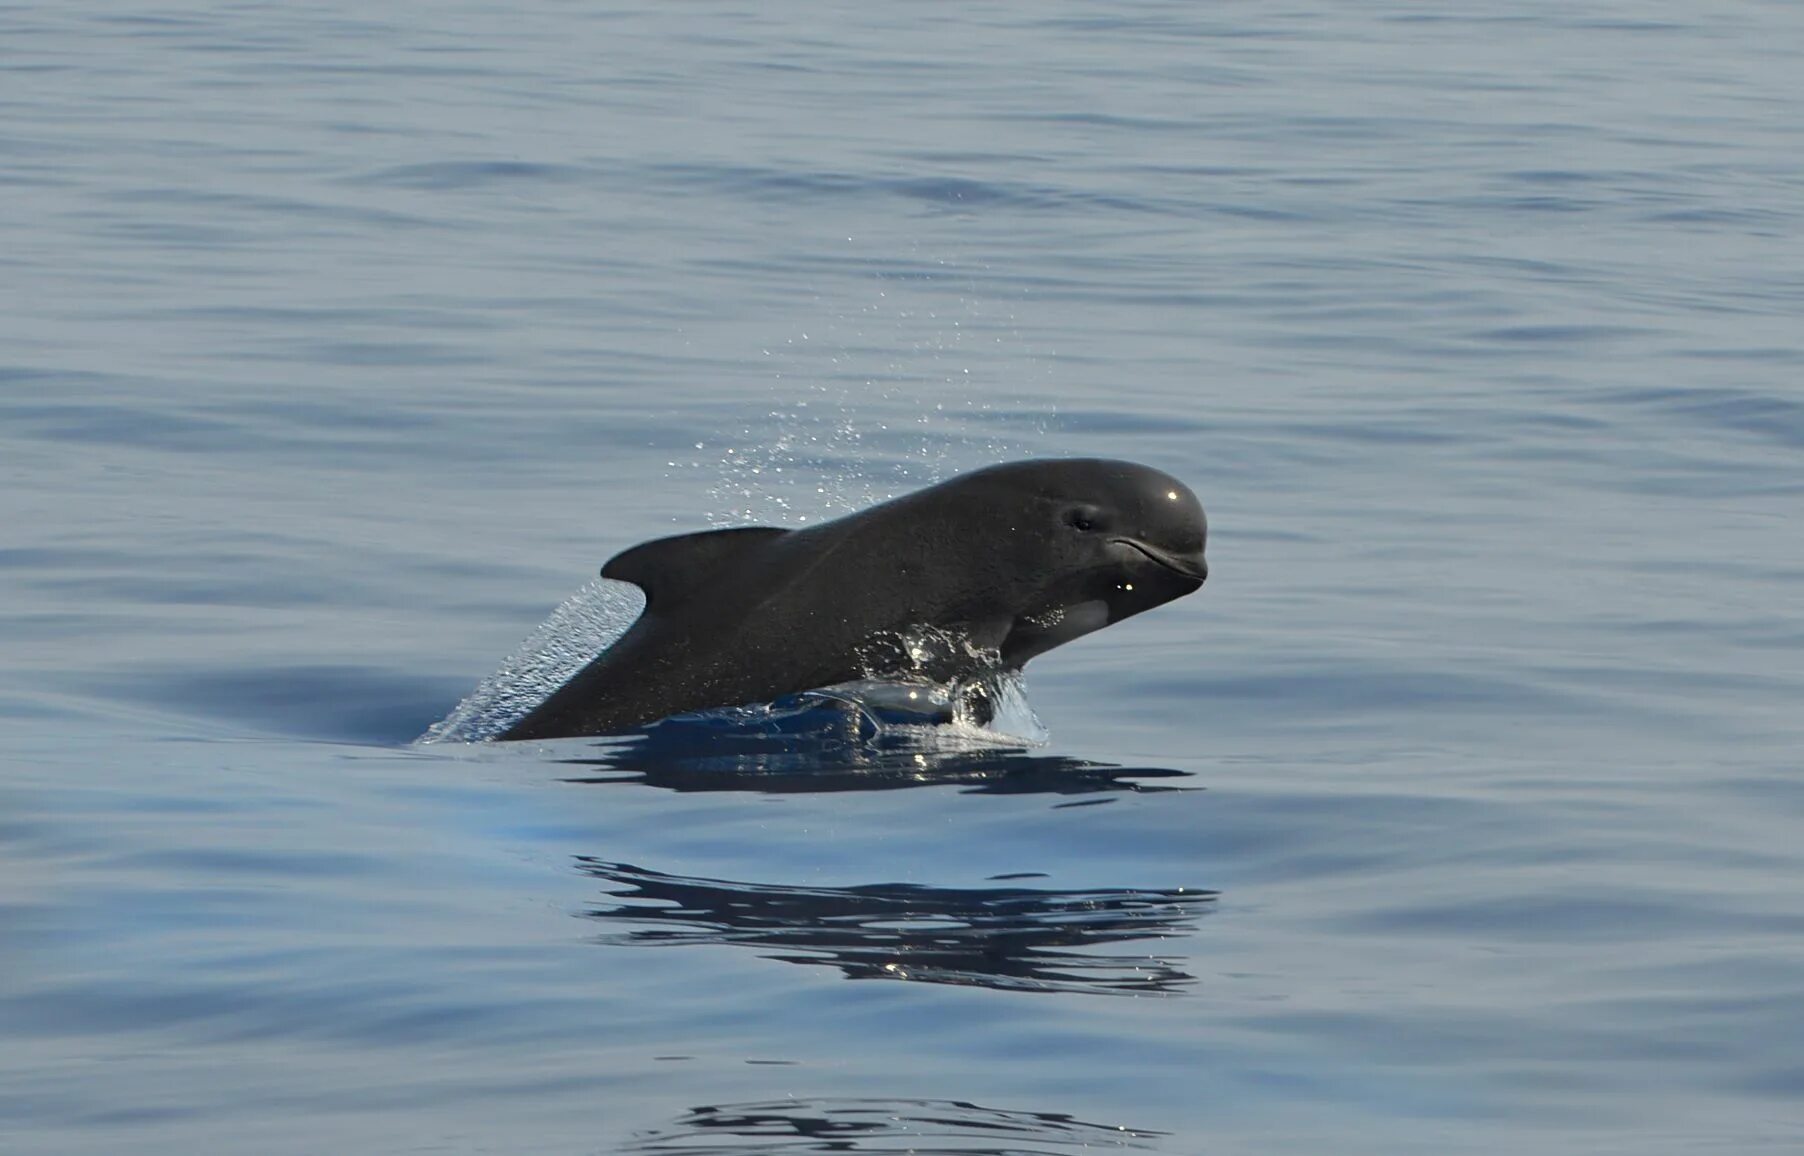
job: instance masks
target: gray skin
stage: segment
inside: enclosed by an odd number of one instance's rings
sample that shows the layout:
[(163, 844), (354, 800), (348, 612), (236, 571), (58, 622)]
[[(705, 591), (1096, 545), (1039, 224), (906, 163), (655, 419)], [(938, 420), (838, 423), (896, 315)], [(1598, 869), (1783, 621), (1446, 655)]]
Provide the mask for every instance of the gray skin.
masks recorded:
[(619, 733), (685, 711), (770, 701), (787, 694), (867, 678), (929, 678), (942, 683), (988, 670), (1016, 668), (1064, 642), (1196, 591), (1207, 577), (1205, 512), (1188, 486), (1159, 471), (1129, 462), (1094, 459), (1020, 461), (982, 469), (819, 526), (796, 530), (759, 527), (719, 530), (651, 541), (623, 552), (601, 568), (602, 576), (639, 585), (646, 593), (645, 612), (614, 644), (500, 736), (508, 740)]

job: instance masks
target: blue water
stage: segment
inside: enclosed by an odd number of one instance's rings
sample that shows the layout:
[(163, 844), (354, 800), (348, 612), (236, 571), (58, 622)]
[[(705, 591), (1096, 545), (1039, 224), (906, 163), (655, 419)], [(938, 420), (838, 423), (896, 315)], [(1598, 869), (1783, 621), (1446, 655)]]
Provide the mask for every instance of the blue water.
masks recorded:
[[(1017, 2), (957, 5), (217, 4), (0, 9), (0, 1149), (7, 1152), (1060, 1153), (1742, 1153), (1804, 1150), (1804, 359), (1804, 6), (1748, 0), (1490, 6)], [(833, 752), (815, 760), (611, 742), (411, 746), (618, 550), (654, 535), (752, 520), (796, 526), (999, 459), (1077, 454), (1137, 459), (1186, 479), (1211, 511), (1211, 581), (1202, 592), (1037, 659), (1027, 689), (1051, 743), (1023, 751)]]

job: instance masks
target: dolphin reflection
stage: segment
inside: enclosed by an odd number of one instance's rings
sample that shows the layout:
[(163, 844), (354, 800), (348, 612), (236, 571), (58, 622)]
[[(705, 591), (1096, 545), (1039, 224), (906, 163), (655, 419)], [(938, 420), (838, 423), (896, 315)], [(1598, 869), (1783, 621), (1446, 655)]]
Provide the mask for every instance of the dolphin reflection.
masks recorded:
[(1016, 743), (976, 743), (940, 727), (905, 724), (916, 721), (889, 709), (873, 712), (867, 702), (812, 692), (770, 706), (677, 717), (592, 749), (582, 757), (561, 760), (563, 765), (586, 769), (566, 781), (599, 784), (640, 784), (681, 792), (718, 791), (789, 793), (878, 790), (953, 784), (969, 787), (969, 793), (1080, 795), (1193, 789), (1155, 781), (1191, 778), (1189, 772), (1157, 767), (1127, 767), (1062, 756), (1034, 754)]
[(841, 888), (749, 883), (669, 875), (626, 864), (578, 856), (578, 869), (609, 884), (613, 902), (582, 913), (614, 928), (597, 941), (611, 945), (735, 944), (760, 950), (765, 957), (794, 963), (835, 965), (850, 979), (894, 979), (1029, 991), (1107, 994), (1176, 994), (1195, 979), (1163, 956), (1093, 953), (1087, 949), (1109, 944), (1168, 937), (1191, 930), (1219, 893), (1195, 889), (1058, 891), (1025, 888), (953, 889), (901, 883), (872, 884)]
[(858, 1098), (796, 1098), (766, 1102), (697, 1107), (666, 1127), (640, 1133), (622, 1152), (628, 1156), (683, 1153), (687, 1156), (802, 1156), (806, 1153), (913, 1153), (919, 1156), (1024, 1156), (1105, 1150), (1148, 1150), (1151, 1141), (1168, 1133), (1088, 1123), (1065, 1114), (999, 1110), (959, 1101)]
[(564, 781), (591, 784), (636, 784), (679, 792), (733, 791), (775, 794), (882, 790), (955, 785), (972, 794), (1017, 794), (1096, 795), (1118, 792), (1144, 793), (1195, 789), (1150, 780), (1189, 778), (1191, 773), (1159, 767), (1127, 767), (1062, 756), (1047, 756), (1000, 750), (956, 754), (902, 754), (862, 760), (858, 764), (807, 762), (785, 753), (717, 755), (693, 759), (644, 758), (629, 749), (605, 757), (563, 760), (566, 764), (590, 769)]

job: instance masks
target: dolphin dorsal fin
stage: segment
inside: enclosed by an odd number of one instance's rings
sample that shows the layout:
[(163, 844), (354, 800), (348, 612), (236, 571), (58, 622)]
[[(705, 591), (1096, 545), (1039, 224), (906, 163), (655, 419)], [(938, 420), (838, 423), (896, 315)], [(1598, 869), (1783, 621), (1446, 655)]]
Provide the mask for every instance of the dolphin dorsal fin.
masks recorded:
[(739, 527), (675, 536), (646, 542), (618, 554), (601, 568), (601, 576), (631, 583), (645, 591), (647, 611), (667, 611), (684, 602), (711, 580), (724, 566), (790, 533), (786, 530), (772, 527)]

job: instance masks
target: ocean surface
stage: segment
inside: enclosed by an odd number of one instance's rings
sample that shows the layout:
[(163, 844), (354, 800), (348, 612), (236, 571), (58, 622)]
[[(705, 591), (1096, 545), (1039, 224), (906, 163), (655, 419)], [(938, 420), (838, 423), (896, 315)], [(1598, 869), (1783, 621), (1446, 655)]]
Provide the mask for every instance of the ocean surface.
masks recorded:
[[(204, 2), (0, 6), (0, 1152), (11, 1153), (1065, 1154), (1799, 1153), (1804, 1142), (1804, 6), (1787, 0), (1479, 4), (1267, 2), (269, 4)], [(632, 739), (416, 745), (618, 550), (657, 535), (750, 522), (802, 526), (997, 460), (1065, 455), (1128, 457), (1183, 477), (1210, 510), (1212, 576), (1204, 591), (1036, 659), (1025, 684), (1047, 742), (910, 751), (669, 748)]]

